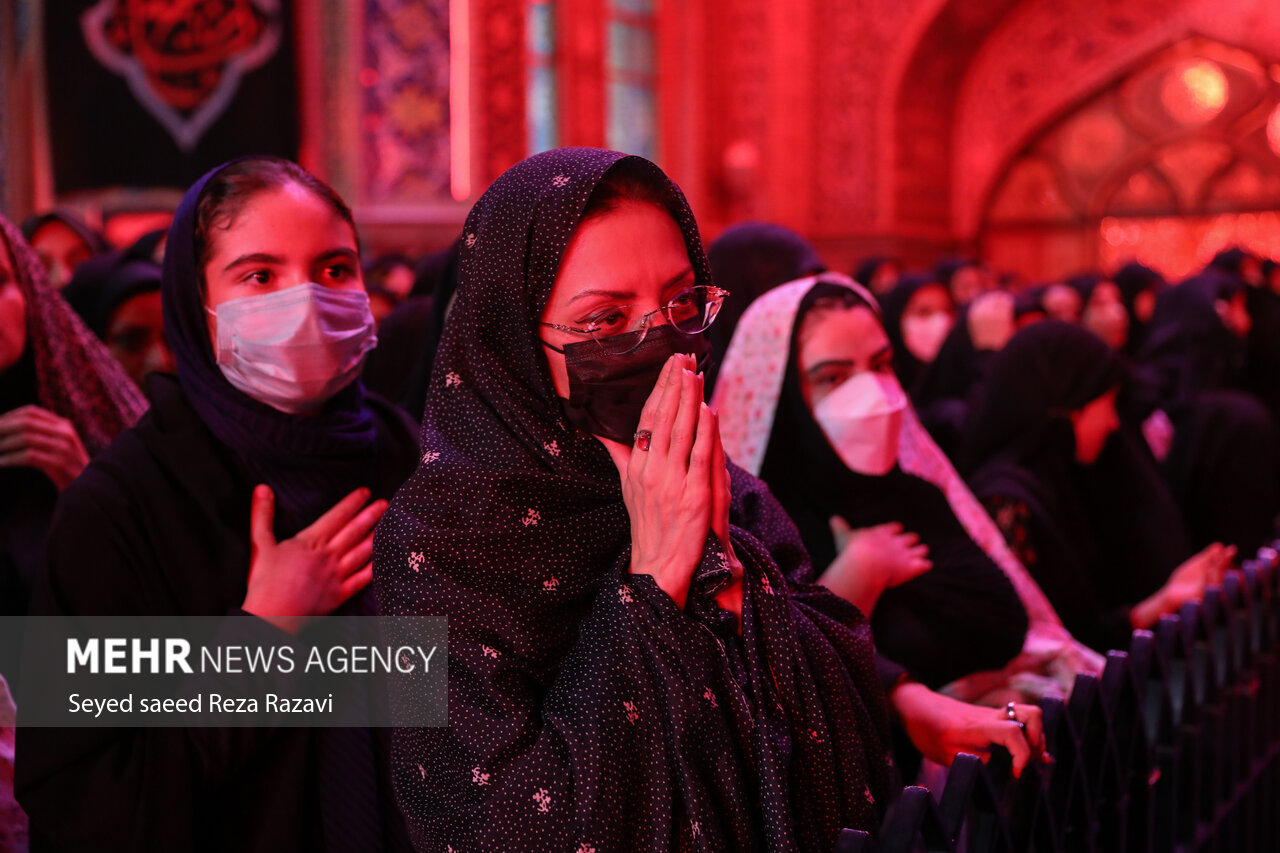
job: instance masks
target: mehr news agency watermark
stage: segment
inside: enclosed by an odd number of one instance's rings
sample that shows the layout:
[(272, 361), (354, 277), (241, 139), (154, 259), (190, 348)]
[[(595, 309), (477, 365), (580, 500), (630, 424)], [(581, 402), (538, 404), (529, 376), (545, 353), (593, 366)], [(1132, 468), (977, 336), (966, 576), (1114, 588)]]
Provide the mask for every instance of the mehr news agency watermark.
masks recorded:
[(16, 704), (18, 726), (117, 727), (230, 726), (337, 727), (447, 726), (447, 622), (441, 617), (333, 616), (314, 619), (296, 637), (239, 611), (224, 617), (0, 617), (0, 673), (9, 681)]

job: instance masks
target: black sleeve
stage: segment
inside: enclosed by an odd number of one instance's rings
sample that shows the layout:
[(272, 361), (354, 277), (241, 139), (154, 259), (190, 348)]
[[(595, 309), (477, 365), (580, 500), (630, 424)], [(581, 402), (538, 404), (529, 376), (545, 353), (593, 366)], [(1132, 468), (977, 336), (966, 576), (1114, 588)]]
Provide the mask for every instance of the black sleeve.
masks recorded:
[(1011, 550), (1040, 586), (1067, 628), (1078, 639), (1103, 654), (1109, 649), (1125, 647), (1132, 630), (1129, 607), (1107, 608), (1100, 603), (1090, 583), (1086, 567), (1073, 565), (1066, 557), (1066, 550), (1055, 545), (1027, 504), (1019, 499), (995, 494), (984, 497), (982, 501)]
[[(30, 817), (32, 836), (58, 849), (187, 849), (200, 797), (243, 766), (278, 733), (270, 728), (20, 728), (18, 732), (15, 788), (19, 801)], [(155, 613), (146, 596), (164, 581), (149, 559), (151, 552), (140, 531), (127, 521), (133, 509), (122, 496), (100, 488), (92, 476), (72, 484), (64, 493), (51, 527), (47, 563), (36, 579), (32, 615), (125, 615)], [(289, 636), (256, 617), (231, 621), (242, 638), (235, 642), (277, 644)]]

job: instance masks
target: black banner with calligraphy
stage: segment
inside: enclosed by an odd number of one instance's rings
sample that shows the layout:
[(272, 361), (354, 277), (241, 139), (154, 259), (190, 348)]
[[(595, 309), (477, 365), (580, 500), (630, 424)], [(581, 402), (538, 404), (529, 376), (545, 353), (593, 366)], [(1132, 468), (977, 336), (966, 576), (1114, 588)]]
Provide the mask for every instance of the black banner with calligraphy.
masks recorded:
[(45, 62), (55, 185), (57, 193), (114, 186), (187, 186), (209, 168), (240, 154), (267, 153), (297, 159), (299, 130), (290, 0), (60, 0), (45, 4)]

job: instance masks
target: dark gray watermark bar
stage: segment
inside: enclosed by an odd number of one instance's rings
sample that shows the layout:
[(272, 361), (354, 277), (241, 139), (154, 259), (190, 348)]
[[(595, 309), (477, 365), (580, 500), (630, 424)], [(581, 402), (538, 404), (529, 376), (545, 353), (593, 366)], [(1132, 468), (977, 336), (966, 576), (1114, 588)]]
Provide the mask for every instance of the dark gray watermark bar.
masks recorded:
[(268, 726), (285, 727), (410, 727), (447, 725), (447, 624), (443, 617), (332, 616), (314, 619), (295, 637), (254, 616), (238, 612), (221, 617), (48, 617), (0, 617), (0, 672), (9, 682), (16, 702), (18, 726), (89, 727)]

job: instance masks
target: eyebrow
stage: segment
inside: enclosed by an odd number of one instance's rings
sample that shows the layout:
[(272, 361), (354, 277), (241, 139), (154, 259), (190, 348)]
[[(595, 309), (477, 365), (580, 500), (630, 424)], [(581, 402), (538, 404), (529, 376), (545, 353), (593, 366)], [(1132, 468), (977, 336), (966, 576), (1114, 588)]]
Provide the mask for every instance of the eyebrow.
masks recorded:
[[(569, 300), (569, 305), (582, 298), (594, 296), (601, 296), (620, 299), (633, 299), (637, 294), (633, 291), (626, 291), (594, 289), (582, 291), (576, 294)], [(663, 290), (679, 282), (694, 272), (691, 265), (686, 267), (678, 274), (672, 277), (663, 284), (661, 288)]]
[[(824, 369), (834, 367), (851, 367), (855, 366), (853, 360), (845, 359), (834, 359), (821, 362), (811, 367), (806, 371), (806, 375), (812, 377)], [(887, 344), (868, 358), (868, 365), (872, 364), (884, 358), (892, 356), (892, 348), (891, 344)]]
[(250, 263), (260, 263), (272, 265), (278, 265), (283, 263), (282, 259), (276, 256), (259, 252), (246, 254), (238, 257), (225, 266), (224, 272), (238, 266)]
[[(240, 256), (233, 260), (224, 268), (224, 272), (245, 264), (256, 263), (271, 265), (279, 265), (285, 263), (284, 259), (268, 253), (256, 252)], [(343, 247), (329, 250), (316, 258), (317, 263), (340, 257), (350, 259), (358, 258), (358, 254), (352, 249)]]
[(805, 373), (811, 377), (828, 368), (843, 367), (853, 367), (855, 363), (851, 360), (843, 359), (837, 359), (833, 360), (827, 360), (819, 363), (809, 368)]

